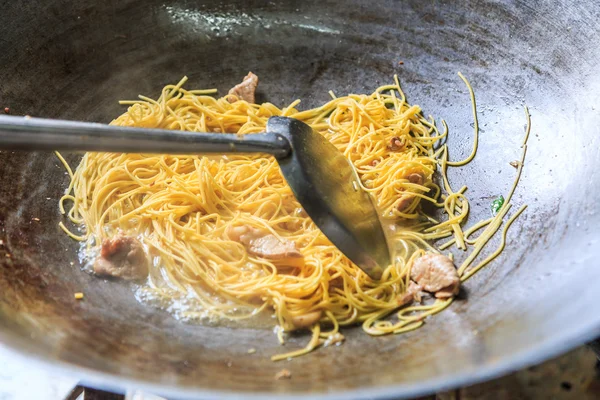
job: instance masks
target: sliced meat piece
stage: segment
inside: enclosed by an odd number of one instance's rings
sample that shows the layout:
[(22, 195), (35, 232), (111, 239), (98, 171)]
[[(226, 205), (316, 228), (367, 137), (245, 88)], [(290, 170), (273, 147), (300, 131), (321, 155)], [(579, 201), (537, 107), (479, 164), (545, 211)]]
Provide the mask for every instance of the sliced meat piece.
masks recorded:
[(404, 140), (399, 137), (393, 137), (390, 141), (388, 145), (388, 149), (392, 151), (400, 151), (405, 148), (405, 144)]
[(424, 176), (420, 173), (411, 173), (407, 178), (409, 182), (415, 184), (422, 185), (424, 181)]
[(457, 294), (458, 294), (459, 289), (459, 285), (454, 286), (445, 288), (435, 293), (435, 298), (446, 299), (452, 297)]
[(294, 242), (285, 239), (281, 240), (274, 235), (249, 226), (235, 226), (228, 228), (227, 233), (230, 239), (237, 241), (243, 244), (249, 253), (259, 257), (273, 261), (279, 261), (284, 265), (296, 265), (303, 260), (303, 256), (298, 250)]
[(403, 306), (411, 303), (415, 301), (421, 303), (422, 290), (421, 286), (420, 286), (411, 280), (409, 284), (405, 293), (398, 297), (398, 305)]
[(239, 99), (246, 101), (250, 103), (255, 103), (255, 92), (259, 81), (258, 76), (250, 72), (244, 77), (242, 82), (229, 90), (228, 94), (233, 96), (228, 96), (227, 99), (231, 104)]
[(411, 280), (407, 289), (407, 293), (410, 293), (416, 302), (420, 303), (422, 300), (422, 292), (423, 288), (419, 285), (413, 281)]
[(102, 244), (101, 253), (96, 259), (93, 266), (93, 270), (96, 275), (103, 276), (110, 276), (130, 280), (139, 280), (147, 277), (149, 270), (149, 264), (147, 256), (141, 243), (133, 237), (121, 235), (118, 235), (112, 238), (104, 240)]
[(446, 256), (437, 254), (427, 254), (415, 260), (411, 270), (411, 279), (413, 280), (427, 292), (435, 293), (436, 298), (448, 298), (458, 294), (459, 290), (460, 282), (457, 271), (451, 259)]
[(298, 251), (294, 242), (286, 240), (281, 240), (272, 234), (268, 234), (260, 237), (254, 237), (248, 240), (245, 244), (249, 253), (265, 258), (273, 260), (277, 260), (287, 258), (300, 258), (304, 256)]
[(409, 209), (413, 202), (416, 196), (408, 194), (404, 194), (406, 195), (402, 195), (398, 204), (395, 208), (400, 212), (404, 213), (407, 209)]
[(311, 312), (303, 315), (291, 317), (291, 321), (292, 325), (297, 329), (308, 328), (319, 322), (322, 316), (322, 310)]
[[(412, 205), (414, 200), (416, 196), (412, 194), (403, 194), (400, 198), (400, 200), (396, 208), (400, 212), (405, 212)], [(411, 183), (421, 185), (424, 183), (424, 176), (420, 173), (411, 173), (405, 178)], [(399, 190), (404, 191), (404, 187)]]
[[(414, 200), (416, 196), (412, 194), (404, 194), (400, 196), (400, 200), (396, 207), (397, 210), (404, 213), (412, 205)], [(411, 183), (422, 185), (424, 182), (424, 176), (420, 173), (411, 173), (405, 178)], [(399, 190), (403, 191), (406, 189), (402, 188)]]
[(343, 289), (344, 285), (343, 277), (339, 276), (335, 278), (330, 280), (329, 283), (329, 287), (331, 293), (334, 289)]
[(398, 296), (397, 301), (398, 306), (401, 307), (405, 305), (409, 304), (414, 301), (414, 298), (412, 294), (407, 292), (403, 293), (403, 294)]

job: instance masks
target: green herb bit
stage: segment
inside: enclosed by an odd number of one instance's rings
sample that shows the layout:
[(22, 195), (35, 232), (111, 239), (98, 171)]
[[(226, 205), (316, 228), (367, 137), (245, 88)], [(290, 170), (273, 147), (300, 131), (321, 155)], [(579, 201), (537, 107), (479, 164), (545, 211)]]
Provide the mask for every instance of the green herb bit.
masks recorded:
[(503, 205), (505, 201), (504, 197), (501, 195), (491, 203), (491, 210), (493, 215), (495, 216), (499, 212)]

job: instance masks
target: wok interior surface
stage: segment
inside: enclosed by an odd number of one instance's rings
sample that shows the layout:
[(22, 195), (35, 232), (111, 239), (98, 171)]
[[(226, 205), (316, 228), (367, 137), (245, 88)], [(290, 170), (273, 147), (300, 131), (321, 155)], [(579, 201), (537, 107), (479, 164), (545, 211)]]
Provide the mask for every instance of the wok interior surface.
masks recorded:
[[(416, 395), (497, 375), (568, 350), (599, 333), (600, 223), (598, 194), (600, 161), (598, 46), (600, 3), (593, 1), (466, 2), (416, 1), (258, 1), (210, 2), (137, 0), (83, 1), (8, 1), (0, 14), (0, 107), (10, 107), (12, 114), (106, 122), (125, 111), (116, 100), (134, 98), (140, 93), (156, 98), (163, 86), (189, 75), (188, 88), (218, 88), (222, 94), (250, 70), (260, 76), (259, 99), (283, 106), (300, 97), (304, 109), (327, 101), (330, 88), (337, 94), (368, 93), (398, 76), (411, 103), (421, 105), (425, 113), (445, 118), (451, 128), (450, 157), (457, 161), (469, 154), (473, 135), (468, 93), (455, 72), (462, 71), (474, 86), (480, 113), (481, 134), (478, 155), (467, 167), (449, 171), (455, 190), (466, 184), (472, 207), (470, 223), (489, 217), (491, 200), (509, 190), (516, 171), (508, 163), (519, 158), (525, 122), (523, 104), (530, 106), (533, 124), (522, 181), (515, 194), (513, 211), (523, 203), (530, 206), (511, 228), (506, 249), (498, 259), (466, 283), (464, 293), (448, 310), (428, 320), (423, 328), (404, 335), (369, 337), (359, 327), (344, 330), (347, 340), (343, 346), (325, 348), (294, 360), (272, 363), (270, 355), (306, 344), (307, 335), (294, 336), (282, 349), (271, 330), (184, 324), (165, 312), (137, 303), (128, 284), (101, 280), (81, 271), (77, 257), (78, 244), (62, 233), (57, 203), (68, 184), (68, 177), (54, 154), (0, 152), (0, 338), (15, 348), (49, 362), (74, 370), (90, 383), (110, 388), (147, 387), (162, 394), (182, 397), (236, 393), (390, 396)], [(274, 375), (284, 367), (292, 372), (291, 380), (274, 380)], [(81, 156), (72, 154), (66, 157), (74, 168)], [(74, 292), (86, 293), (83, 301), (73, 300)]]

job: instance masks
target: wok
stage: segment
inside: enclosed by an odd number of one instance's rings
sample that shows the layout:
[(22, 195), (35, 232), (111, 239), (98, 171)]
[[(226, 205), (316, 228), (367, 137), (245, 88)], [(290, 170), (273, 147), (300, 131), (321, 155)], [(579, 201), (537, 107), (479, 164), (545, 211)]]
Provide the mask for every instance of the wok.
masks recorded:
[[(17, 0), (3, 3), (0, 15), (0, 105), (20, 115), (108, 122), (124, 110), (115, 100), (133, 98), (139, 93), (156, 96), (161, 88), (187, 74), (193, 87), (217, 87), (223, 93), (250, 70), (262, 77), (258, 100), (283, 105), (301, 97), (305, 108), (325, 101), (331, 88), (337, 93), (369, 92), (398, 74), (412, 103), (420, 104), (427, 113), (446, 118), (453, 132), (448, 143), (455, 161), (468, 154), (472, 141), (472, 119), (466, 91), (456, 74), (459, 70), (472, 80), (480, 109), (481, 139), (477, 159), (463, 169), (452, 169), (449, 176), (457, 188), (466, 183), (473, 207), (470, 222), (488, 217), (490, 200), (510, 188), (515, 171), (508, 163), (518, 158), (524, 123), (523, 102), (530, 106), (533, 124), (523, 179), (515, 194), (515, 204), (530, 205), (511, 230), (506, 250), (498, 259), (467, 282), (464, 293), (448, 310), (430, 320), (420, 329), (400, 336), (368, 337), (360, 328), (346, 329), (347, 341), (343, 346), (322, 349), (295, 360), (273, 363), (268, 357), (281, 350), (271, 330), (237, 326), (205, 326), (178, 322), (166, 312), (136, 302), (129, 284), (100, 280), (80, 271), (76, 258), (77, 245), (59, 230), (58, 200), (69, 180), (53, 153), (0, 153), (0, 160), (0, 328), (0, 340), (35, 359), (78, 376), (89, 385), (111, 389), (142, 388), (174, 398), (251, 396), (398, 397), (415, 396), (491, 378), (562, 353), (600, 334), (600, 241), (598, 188), (600, 184), (600, 146), (599, 63), (600, 3), (593, 1), (470, 1), (460, 2), (422, 1), (308, 0), (301, 2), (145, 0), (69, 1), (63, 0), (31, 1)], [(293, 336), (284, 349), (303, 346), (308, 337)], [(284, 367), (293, 372), (290, 380), (275, 380), (273, 375)], [(74, 301), (73, 292), (85, 292), (85, 301)], [(71, 153), (67, 160), (75, 166), (80, 156)]]

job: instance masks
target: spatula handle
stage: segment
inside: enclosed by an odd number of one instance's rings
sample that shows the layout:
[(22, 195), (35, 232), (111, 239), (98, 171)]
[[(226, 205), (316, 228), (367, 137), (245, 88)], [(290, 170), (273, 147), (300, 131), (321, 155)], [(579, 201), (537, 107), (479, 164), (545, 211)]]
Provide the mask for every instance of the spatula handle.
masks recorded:
[(208, 153), (266, 153), (281, 159), (291, 152), (289, 140), (279, 133), (261, 133), (248, 135), (203, 133), (169, 130), (125, 127), (84, 122), (9, 116), (0, 116), (0, 149), (11, 150), (38, 151), (58, 150), (69, 151), (83, 151), (133, 153), (195, 154)]

